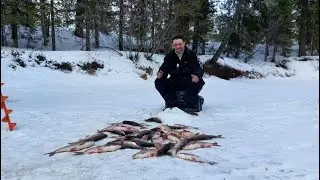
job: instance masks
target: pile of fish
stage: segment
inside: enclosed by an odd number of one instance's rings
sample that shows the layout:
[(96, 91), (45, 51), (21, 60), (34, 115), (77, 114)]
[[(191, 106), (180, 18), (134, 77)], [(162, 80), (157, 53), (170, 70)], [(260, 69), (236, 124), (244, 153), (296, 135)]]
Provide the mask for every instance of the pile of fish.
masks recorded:
[[(193, 127), (180, 124), (176, 124), (172, 125), (162, 124), (162, 120), (157, 117), (152, 117), (144, 121), (149, 122), (155, 122), (161, 124), (149, 129), (150, 125), (143, 123), (139, 123), (132, 121), (123, 121), (119, 123), (113, 123), (104, 129), (98, 130), (95, 134), (87, 136), (78, 140), (77, 142), (73, 142), (68, 145), (51, 152), (45, 154), (52, 156), (57, 153), (68, 152), (72, 152), (76, 155), (92, 154), (97, 153), (103, 153), (115, 151), (123, 149), (134, 149), (141, 150), (132, 156), (133, 159), (149, 158), (153, 157), (168, 156), (180, 158), (186, 160), (202, 163), (207, 163), (213, 165), (217, 163), (215, 162), (205, 160), (194, 154), (182, 152), (184, 150), (191, 150), (201, 148), (208, 148), (220, 146), (217, 142), (205, 142), (205, 140), (210, 140), (216, 138), (223, 138), (222, 135), (208, 135), (197, 132), (197, 133), (190, 131), (193, 129), (198, 129), (197, 127)], [(106, 138), (111, 139), (112, 140), (102, 145), (96, 145), (96, 142)]]

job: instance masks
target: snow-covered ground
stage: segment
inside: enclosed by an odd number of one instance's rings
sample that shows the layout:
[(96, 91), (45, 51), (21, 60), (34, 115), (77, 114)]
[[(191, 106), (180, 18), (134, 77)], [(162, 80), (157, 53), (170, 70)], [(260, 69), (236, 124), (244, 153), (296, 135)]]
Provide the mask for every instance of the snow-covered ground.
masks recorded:
[[(213, 179), (234, 179), (238, 180), (257, 179), (297, 179), (314, 180), (319, 179), (319, 142), (319, 95), (319, 75), (310, 62), (290, 62), (297, 75), (287, 78), (271, 77), (256, 80), (236, 79), (227, 81), (212, 77), (205, 77), (206, 84), (200, 94), (205, 98), (203, 109), (199, 116), (188, 115), (176, 109), (162, 111), (164, 102), (154, 87), (155, 72), (147, 81), (139, 78), (135, 67), (130, 61), (109, 51), (97, 52), (65, 51), (63, 52), (43, 52), (47, 58), (59, 61), (71, 61), (76, 62), (96, 59), (105, 61), (105, 68), (95, 76), (91, 76), (75, 71), (69, 74), (42, 67), (17, 68), (15, 71), (8, 67), (11, 62), (9, 56), (1, 59), (1, 81), (6, 84), (1, 88), (3, 94), (9, 96), (7, 106), (14, 110), (10, 117), (17, 125), (17, 130), (9, 132), (5, 123), (1, 122), (1, 178), (8, 180), (18, 179), (31, 180), (68, 180), (72, 179), (83, 180), (115, 179), (120, 180), (133, 179), (198, 180)], [(190, 151), (205, 159), (219, 162), (214, 166), (186, 161), (170, 157), (133, 160), (132, 156), (137, 150), (124, 150), (101, 154), (74, 156), (70, 153), (57, 154), (51, 157), (43, 154), (54, 150), (106, 126), (110, 123), (125, 120), (132, 120), (140, 122), (151, 116), (158, 116), (167, 124), (179, 123), (199, 127), (201, 132), (208, 134), (222, 134), (225, 138), (216, 140), (222, 147), (194, 150)], [(161, 62), (162, 56), (155, 56), (156, 62)], [(157, 63), (150, 63), (146, 66), (159, 67)], [(142, 60), (139, 64), (145, 65), (147, 60)], [(98, 143), (103, 145), (108, 139)]]

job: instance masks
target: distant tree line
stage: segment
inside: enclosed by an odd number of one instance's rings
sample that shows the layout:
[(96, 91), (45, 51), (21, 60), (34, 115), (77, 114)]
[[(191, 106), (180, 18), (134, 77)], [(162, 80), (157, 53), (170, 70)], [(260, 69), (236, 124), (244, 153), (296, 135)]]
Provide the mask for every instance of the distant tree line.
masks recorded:
[[(289, 54), (294, 41), (298, 42), (300, 56), (313, 55), (319, 55), (319, 0), (227, 0), (219, 6), (214, 1), (206, 0), (54, 0), (1, 0), (1, 46), (8, 46), (7, 39), (11, 38), (13, 43), (9, 46), (19, 47), (18, 40), (22, 38), (32, 41), (41, 40), (46, 47), (51, 41), (52, 50), (56, 50), (55, 33), (57, 27), (67, 27), (74, 26), (74, 35), (85, 40), (85, 50), (89, 52), (92, 48), (89, 41), (94, 40), (94, 48), (101, 47), (99, 43), (100, 33), (108, 34), (112, 32), (116, 33), (118, 37), (118, 49), (141, 51), (152, 53), (165, 53), (171, 50), (170, 38), (178, 34), (185, 36), (188, 43), (192, 45), (192, 49), (199, 54), (205, 54), (206, 41), (217, 41), (221, 42), (220, 46), (213, 52), (211, 62), (215, 62), (222, 54), (236, 58), (243, 53), (247, 54), (249, 58), (254, 53), (253, 49), (259, 44), (265, 44), (265, 61), (270, 56), (273, 61), (277, 52), (285, 56)], [(7, 37), (4, 28), (9, 27), (11, 37)], [(18, 29), (23, 27), (25, 30), (23, 34), (19, 34)], [(37, 29), (41, 29), (41, 35), (34, 35)]]

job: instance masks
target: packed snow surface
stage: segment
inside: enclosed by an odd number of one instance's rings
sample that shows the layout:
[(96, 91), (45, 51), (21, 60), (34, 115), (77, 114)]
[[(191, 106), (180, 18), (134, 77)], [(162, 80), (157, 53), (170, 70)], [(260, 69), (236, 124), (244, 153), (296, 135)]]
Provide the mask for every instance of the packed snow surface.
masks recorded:
[[(202, 112), (197, 116), (191, 116), (177, 109), (162, 111), (164, 103), (154, 86), (155, 72), (146, 80), (139, 78), (137, 71), (130, 61), (111, 52), (104, 52), (94, 54), (94, 57), (105, 61), (105, 70), (96, 76), (92, 76), (77, 72), (67, 73), (42, 67), (32, 67), (12, 69), (7, 66), (11, 63), (10, 58), (1, 58), (1, 81), (6, 84), (0, 89), (4, 95), (8, 95), (7, 107), (14, 110), (10, 115), (12, 121), (17, 123), (17, 130), (9, 132), (6, 123), (1, 122), (1, 178), (8, 180), (22, 179), (27, 180), (68, 180), (72, 179), (83, 180), (97, 180), (114, 179), (119, 180), (142, 179), (190, 180), (234, 179), (238, 180), (257, 179), (281, 179), (314, 180), (319, 179), (319, 119), (318, 72), (304, 62), (292, 63), (298, 75), (290, 78), (268, 78), (256, 80), (236, 79), (227, 81), (212, 77), (205, 77), (206, 84), (200, 93), (205, 99)], [(156, 116), (162, 119), (165, 124), (183, 124), (199, 127), (200, 132), (216, 135), (221, 134), (226, 138), (211, 140), (218, 142), (221, 147), (192, 150), (188, 153), (194, 153), (204, 159), (218, 162), (214, 166), (187, 161), (167, 156), (135, 160), (131, 158), (138, 150), (125, 149), (107, 153), (78, 156), (68, 153), (57, 154), (51, 157), (43, 154), (54, 150), (105, 127), (112, 123), (127, 120), (141, 122), (152, 116)], [(79, 51), (71, 52), (46, 52), (46, 56), (58, 61), (65, 60), (78, 62), (93, 59), (90, 54)], [(102, 144), (111, 139), (106, 139), (96, 144)], [(164, 57), (156, 56), (159, 62)]]

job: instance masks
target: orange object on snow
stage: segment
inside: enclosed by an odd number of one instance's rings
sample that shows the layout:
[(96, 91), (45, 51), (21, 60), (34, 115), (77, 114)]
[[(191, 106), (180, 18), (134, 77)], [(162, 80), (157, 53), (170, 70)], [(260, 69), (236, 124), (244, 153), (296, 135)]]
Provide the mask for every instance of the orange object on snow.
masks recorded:
[[(11, 122), (9, 115), (12, 111), (12, 110), (7, 108), (6, 105), (5, 101), (8, 99), (8, 96), (3, 96), (2, 94), (2, 90), (1, 93), (1, 109), (3, 109), (5, 113), (5, 117), (3, 117), (1, 121), (3, 122), (7, 122), (8, 124), (10, 132), (11, 131), (13, 131), (16, 126), (16, 123)], [(1, 82), (1, 86), (5, 84)]]

